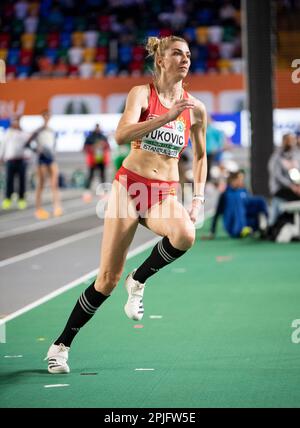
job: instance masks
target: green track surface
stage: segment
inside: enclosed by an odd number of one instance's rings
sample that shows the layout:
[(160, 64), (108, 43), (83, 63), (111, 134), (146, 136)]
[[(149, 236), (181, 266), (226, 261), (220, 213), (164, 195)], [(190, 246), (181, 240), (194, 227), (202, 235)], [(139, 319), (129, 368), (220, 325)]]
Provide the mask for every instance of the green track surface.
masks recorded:
[[(197, 232), (198, 236), (194, 248), (180, 259), (149, 280), (145, 294), (145, 315), (142, 322), (143, 328), (133, 328), (137, 324), (127, 319), (123, 310), (126, 294), (121, 284), (90, 323), (84, 328), (74, 342), (70, 356), (71, 373), (67, 375), (51, 375), (47, 373), (44, 358), (49, 345), (61, 330), (80, 293), (88, 284), (83, 284), (7, 323), (7, 344), (0, 344), (1, 391), (0, 396), (0, 407), (54, 407), (149, 408), (254, 407), (300, 407), (300, 344), (292, 343), (291, 337), (294, 330), (291, 326), (293, 320), (300, 318), (299, 243), (277, 244), (250, 239), (232, 240), (224, 236), (214, 241), (203, 241), (199, 238), (204, 232), (203, 228)], [(126, 273), (143, 261), (150, 249), (128, 260), (122, 282)], [(44, 388), (50, 384), (70, 384), (61, 388)], [(23, 358), (4, 358), (5, 355), (23, 355)], [(136, 368), (154, 368), (154, 371), (135, 371)], [(162, 319), (150, 319), (149, 315), (162, 315)], [(93, 372), (97, 375), (81, 375)]]

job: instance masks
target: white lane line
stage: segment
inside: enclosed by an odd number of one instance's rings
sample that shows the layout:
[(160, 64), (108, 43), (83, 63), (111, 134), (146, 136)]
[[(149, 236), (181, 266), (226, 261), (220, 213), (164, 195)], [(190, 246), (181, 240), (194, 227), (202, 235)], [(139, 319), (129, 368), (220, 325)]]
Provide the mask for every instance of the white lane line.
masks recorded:
[(173, 268), (172, 271), (174, 273), (184, 273), (188, 270), (185, 268)]
[[(0, 326), (11, 320), (16, 318), (48, 301), (69, 290), (85, 282), (92, 280), (92, 278), (96, 276), (98, 272), (98, 268), (93, 270), (81, 277), (71, 282), (49, 294), (41, 298), (19, 310), (1, 319), (0, 320)], [(128, 253), (127, 260), (142, 252), (155, 244), (160, 238), (155, 237), (155, 238), (139, 246), (133, 250)]]
[(44, 388), (51, 388), (64, 387), (71, 386), (68, 384), (51, 384), (49, 385), (44, 385)]
[(152, 368), (135, 368), (135, 371), (153, 371), (156, 369)]
[(77, 219), (83, 218), (90, 214), (95, 213), (96, 217), (96, 209), (94, 206), (92, 209), (90, 208), (87, 210), (83, 210), (79, 212), (68, 214), (63, 215), (62, 217), (56, 218), (52, 218), (39, 222), (34, 223), (24, 226), (17, 227), (8, 231), (0, 232), (0, 239), (11, 237), (16, 235), (30, 232), (61, 224)]
[(152, 319), (161, 319), (164, 317), (161, 315), (150, 315), (149, 318)]
[(95, 235), (95, 233), (102, 231), (103, 225), (73, 235), (54, 242), (50, 244), (45, 245), (35, 249), (7, 259), (0, 261), (0, 268), (13, 264), (44, 253), (58, 248), (75, 242), (89, 237)]
[(4, 358), (21, 358), (24, 356), (22, 355), (5, 355)]

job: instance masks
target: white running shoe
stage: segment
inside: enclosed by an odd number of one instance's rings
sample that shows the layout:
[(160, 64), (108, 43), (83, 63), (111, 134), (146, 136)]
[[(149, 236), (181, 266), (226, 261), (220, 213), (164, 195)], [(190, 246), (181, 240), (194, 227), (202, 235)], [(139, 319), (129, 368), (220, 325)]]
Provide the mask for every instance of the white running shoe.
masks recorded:
[(143, 318), (144, 310), (143, 301), (143, 297), (145, 284), (143, 284), (138, 281), (133, 279), (133, 276), (136, 270), (136, 269), (128, 275), (125, 282), (125, 287), (128, 293), (128, 298), (127, 302), (124, 307), (125, 312), (128, 317), (129, 318), (134, 320), (139, 321)]
[(67, 363), (68, 357), (68, 353), (70, 348), (62, 344), (58, 345), (52, 344), (49, 349), (46, 357), (45, 360), (48, 360), (48, 372), (52, 374), (56, 374), (69, 373), (70, 369)]

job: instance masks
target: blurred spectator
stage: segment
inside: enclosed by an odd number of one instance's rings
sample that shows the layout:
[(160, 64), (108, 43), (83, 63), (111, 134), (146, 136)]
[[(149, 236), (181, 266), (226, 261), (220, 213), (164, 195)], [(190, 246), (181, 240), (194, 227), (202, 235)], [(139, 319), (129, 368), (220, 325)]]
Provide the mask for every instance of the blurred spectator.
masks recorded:
[(6, 210), (10, 209), (12, 204), (12, 195), (14, 192), (14, 183), (16, 176), (18, 179), (18, 209), (24, 209), (28, 206), (25, 199), (26, 185), (26, 170), (25, 147), (29, 134), (22, 130), (20, 126), (20, 118), (14, 118), (11, 123), (4, 136), (4, 138), (0, 146), (0, 161), (5, 161), (6, 171), (6, 185), (5, 198), (2, 203), (2, 208)]
[(266, 203), (263, 197), (257, 196), (252, 196), (245, 187), (244, 179), (245, 177), (243, 170), (239, 170), (239, 171), (229, 174), (227, 188), (219, 197), (215, 214), (212, 220), (209, 238), (214, 238), (216, 233), (217, 223), (220, 216), (223, 216), (223, 221), (224, 227), (228, 234), (234, 238), (245, 237), (255, 231), (259, 230), (263, 233), (266, 231), (268, 222), (268, 211)]
[(61, 207), (59, 190), (58, 189), (58, 183), (59, 173), (57, 164), (55, 160), (55, 156), (56, 140), (54, 131), (49, 126), (50, 115), (47, 110), (42, 113), (44, 124), (38, 130), (33, 133), (27, 142), (28, 146), (37, 153), (38, 157), (37, 174), (36, 201), (36, 208), (35, 215), (38, 220), (45, 220), (49, 218), (49, 214), (46, 210), (42, 208), (42, 193), (43, 193), (47, 176), (50, 178), (50, 183), (53, 199), (53, 213), (55, 217), (61, 216), (63, 212)]
[(269, 167), (269, 183), (271, 195), (278, 198), (288, 201), (300, 200), (300, 168), (299, 153), (296, 144), (296, 136), (290, 133), (284, 135), (282, 139), (282, 147), (275, 150), (270, 159), (268, 167)]
[(109, 164), (110, 160), (110, 148), (107, 137), (103, 133), (98, 123), (95, 128), (88, 136), (85, 141), (83, 149), (86, 155), (86, 162), (88, 169), (88, 175), (85, 186), (86, 190), (83, 196), (84, 201), (88, 203), (91, 199), (91, 195), (90, 190), (95, 171), (96, 170), (100, 171), (99, 172), (100, 181), (105, 184), (106, 180), (106, 169)]

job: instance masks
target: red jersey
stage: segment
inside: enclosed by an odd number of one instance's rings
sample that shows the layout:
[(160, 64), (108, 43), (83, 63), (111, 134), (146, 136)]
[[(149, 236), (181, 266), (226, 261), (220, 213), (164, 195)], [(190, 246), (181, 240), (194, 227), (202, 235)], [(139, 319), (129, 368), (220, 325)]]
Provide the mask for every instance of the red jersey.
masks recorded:
[[(141, 140), (133, 142), (133, 147), (151, 152), (165, 155), (176, 158), (179, 158), (182, 152), (188, 144), (189, 136), (189, 131), (191, 126), (190, 113), (189, 109), (186, 109), (174, 120), (151, 132), (144, 136)], [(149, 107), (141, 114), (139, 121), (140, 122), (146, 121), (162, 115), (168, 112), (168, 108), (164, 107), (160, 101), (154, 85), (151, 82), (150, 87)], [(185, 90), (183, 93), (183, 98), (187, 99), (188, 95)]]

